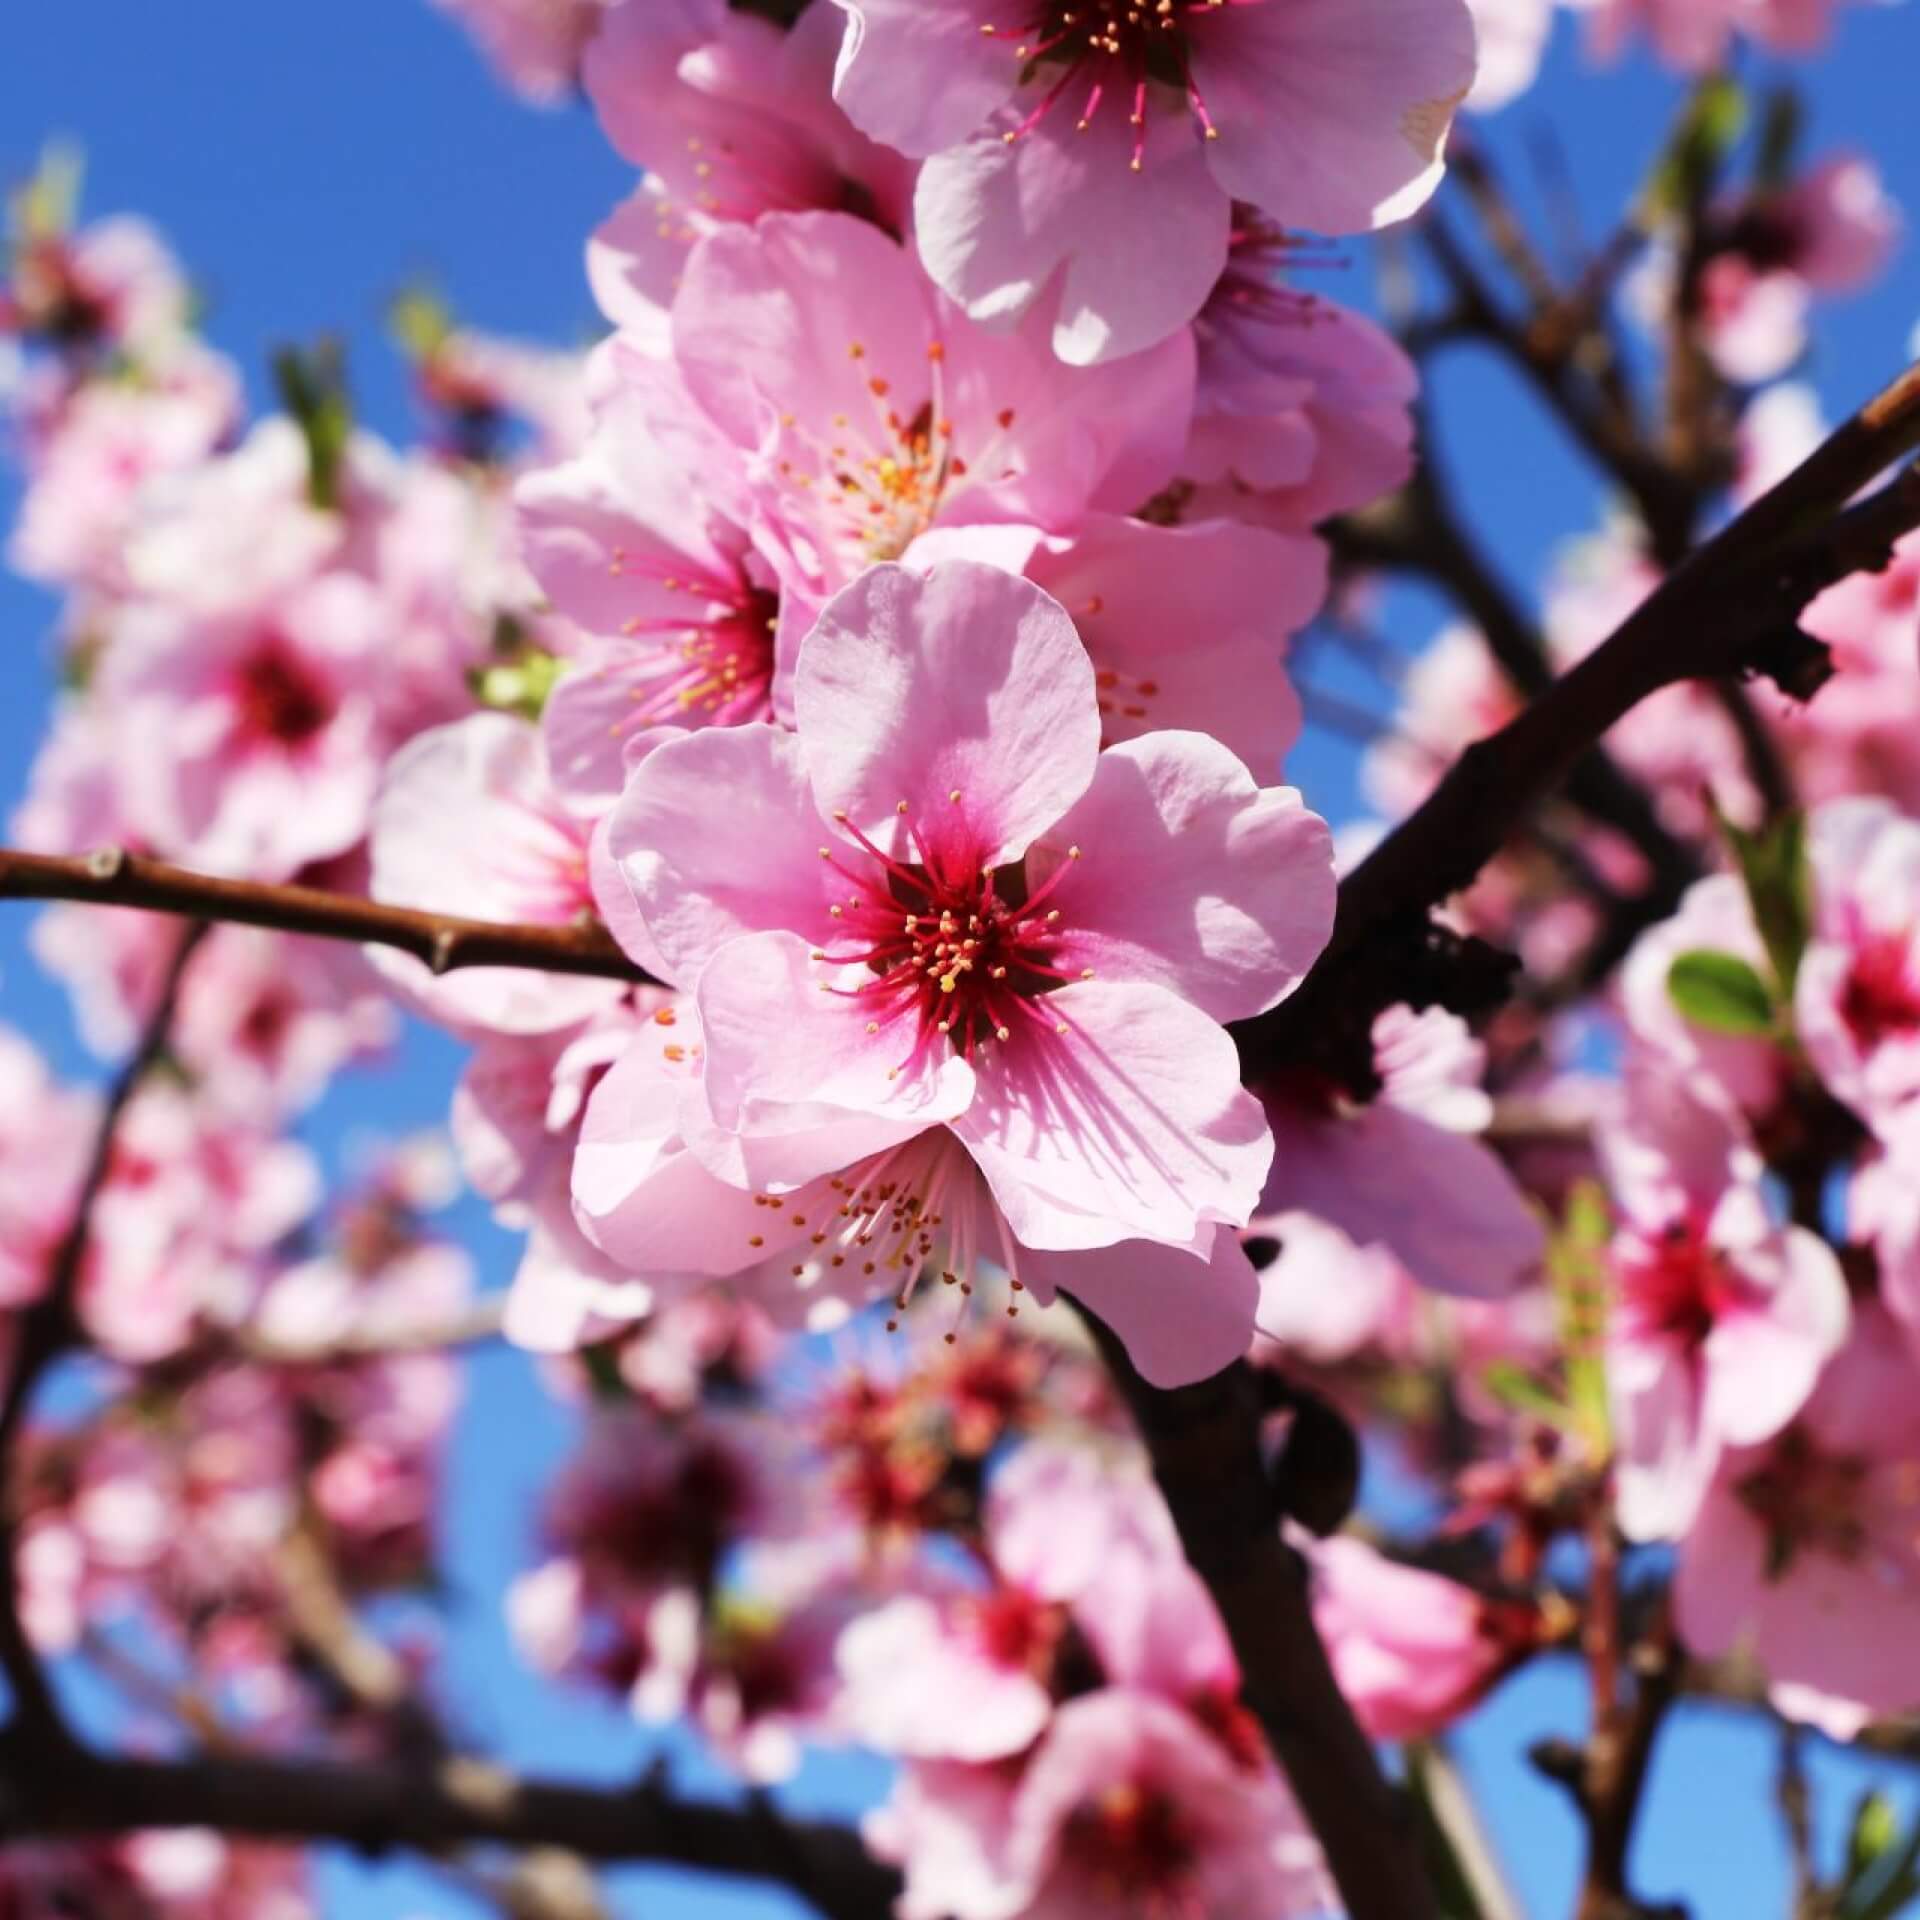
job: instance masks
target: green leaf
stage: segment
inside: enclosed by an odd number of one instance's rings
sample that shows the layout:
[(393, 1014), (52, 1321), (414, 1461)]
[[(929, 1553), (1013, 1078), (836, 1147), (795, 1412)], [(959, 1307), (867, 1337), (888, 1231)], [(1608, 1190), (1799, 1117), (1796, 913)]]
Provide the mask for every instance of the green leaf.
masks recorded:
[(528, 646), (518, 657), (474, 670), (469, 681), (478, 702), (489, 709), (517, 713), (530, 720), (539, 720), (547, 700), (562, 673), (564, 662), (537, 647)]
[[(1895, 1816), (1876, 1794), (1867, 1796), (1857, 1814), (1849, 1844), (1849, 1865), (1839, 1910), (1840, 1920), (1892, 1920), (1911, 1912), (1912, 1903), (1920, 1893), (1920, 1821), (1901, 1840), (1892, 1830)], [(1864, 1825), (1866, 1847), (1885, 1839), (1885, 1843), (1856, 1869), (1854, 1863), (1857, 1854), (1865, 1851), (1861, 1838)]]
[(1694, 91), (1667, 146), (1657, 162), (1644, 194), (1646, 212), (1653, 218), (1678, 214), (1708, 198), (1729, 154), (1745, 128), (1748, 115), (1747, 95), (1739, 83), (1723, 75), (1704, 79)]
[(1768, 985), (1749, 963), (1730, 953), (1695, 948), (1676, 957), (1668, 972), (1668, 994), (1684, 1018), (1713, 1032), (1732, 1035), (1764, 1035), (1773, 1031), (1775, 1007)]
[(1753, 914), (1783, 1001), (1791, 1001), (1800, 962), (1812, 933), (1812, 907), (1810, 871), (1806, 848), (1806, 819), (1802, 811), (1786, 811), (1758, 833), (1748, 833), (1721, 815), (1720, 829), (1741, 870)]
[(579, 1354), (594, 1400), (605, 1403), (617, 1403), (632, 1399), (632, 1393), (620, 1369), (617, 1342), (603, 1342), (582, 1348)]
[(62, 139), (46, 143), (34, 174), (9, 196), (9, 222), (15, 240), (23, 245), (65, 237), (75, 226), (85, 169), (84, 151), (77, 145)]
[(1557, 1428), (1566, 1428), (1570, 1423), (1569, 1410), (1543, 1382), (1514, 1362), (1501, 1360), (1488, 1366), (1482, 1376), (1482, 1385), (1491, 1396), (1513, 1411), (1527, 1414)]
[(453, 315), (445, 300), (432, 288), (424, 284), (414, 284), (404, 289), (391, 303), (388, 313), (389, 328), (402, 350), (414, 361), (428, 360), (442, 349), (454, 331)]
[(1863, 1795), (1856, 1810), (1848, 1840), (1845, 1885), (1853, 1887), (1898, 1841), (1897, 1814), (1890, 1800), (1879, 1792), (1869, 1792)]
[(340, 472), (352, 431), (352, 412), (346, 386), (343, 352), (337, 339), (321, 339), (309, 353), (293, 347), (282, 348), (274, 355), (273, 368), (285, 409), (300, 428), (307, 445), (309, 462), (308, 497), (313, 506), (331, 511), (340, 505)]

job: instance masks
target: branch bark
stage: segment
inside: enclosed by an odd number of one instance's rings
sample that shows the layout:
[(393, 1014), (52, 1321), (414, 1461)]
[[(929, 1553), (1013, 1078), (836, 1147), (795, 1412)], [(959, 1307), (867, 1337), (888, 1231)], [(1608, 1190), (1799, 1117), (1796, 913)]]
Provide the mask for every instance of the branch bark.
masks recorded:
[(119, 906), (250, 925), (285, 932), (395, 948), (412, 954), (437, 975), (473, 967), (509, 967), (646, 982), (649, 977), (629, 960), (602, 925), (590, 921), (564, 926), (514, 925), (427, 913), (309, 887), (255, 883), (200, 874), (112, 847), (76, 857), (47, 856), (11, 850), (0, 851), (0, 897), (59, 899), (101, 906)]
[(1421, 1857), (1412, 1809), (1388, 1782), (1334, 1677), (1310, 1610), (1306, 1564), (1281, 1537), (1276, 1500), (1262, 1460), (1258, 1392), (1244, 1362), (1192, 1387), (1157, 1389), (1142, 1379), (1112, 1332), (1082, 1307), (1083, 1316), (1133, 1414), (1190, 1563), (1205, 1582), (1221, 1614), (1241, 1669), (1241, 1699), (1258, 1720), (1326, 1857), (1350, 1920), (1430, 1920), (1436, 1910)]
[(284, 1841), (337, 1840), (374, 1855), (399, 1847), (428, 1853), (480, 1844), (559, 1849), (594, 1862), (658, 1862), (788, 1886), (832, 1920), (886, 1920), (899, 1889), (898, 1876), (869, 1856), (854, 1829), (831, 1823), (781, 1820), (781, 1844), (769, 1845), (762, 1811), (680, 1798), (656, 1782), (606, 1791), (522, 1779), (472, 1759), (451, 1759), (432, 1770), (215, 1756), (168, 1761), (103, 1757), (66, 1741), (31, 1740), (12, 1730), (0, 1747), (0, 1832), (41, 1838), (185, 1827)]
[[(208, 929), (202, 920), (185, 927), (165, 974), (159, 998), (136, 1050), (113, 1083), (103, 1107), (69, 1228), (52, 1256), (45, 1292), (19, 1316), (10, 1372), (0, 1402), (0, 1468), (10, 1463), (35, 1391), (45, 1371), (79, 1338), (74, 1304), (87, 1249), (91, 1210), (108, 1178), (118, 1124), (143, 1079), (165, 1052), (181, 985), (194, 952)], [(10, 1506), (0, 1495), (0, 1665), (12, 1694), (13, 1725), (58, 1729), (58, 1711), (36, 1653), (26, 1635), (19, 1615), (14, 1523)]]

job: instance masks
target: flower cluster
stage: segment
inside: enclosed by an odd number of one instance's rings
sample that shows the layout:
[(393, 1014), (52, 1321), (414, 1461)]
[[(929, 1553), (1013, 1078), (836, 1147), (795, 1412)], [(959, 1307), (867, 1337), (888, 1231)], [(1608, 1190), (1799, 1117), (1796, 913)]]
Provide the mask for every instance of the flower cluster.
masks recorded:
[[(59, 153), (15, 196), (0, 274), (4, 391), (23, 480), (9, 563), (58, 599), (59, 696), (6, 838), (59, 896), (30, 935), (91, 1052), (135, 1061), (111, 1095), (66, 1083), (54, 1048), (0, 1029), (0, 1545), (28, 1658), (101, 1679), (144, 1745), (463, 1774), (438, 1716), (442, 1509), (469, 1345), (504, 1335), (570, 1435), (503, 1614), (527, 1664), (645, 1724), (682, 1723), (758, 1790), (789, 1780), (813, 1746), (861, 1746), (893, 1764), (860, 1834), (908, 1920), (1309, 1916), (1354, 1897), (1252, 1640), (1249, 1563), (1278, 1569), (1349, 1739), (1410, 1743), (1426, 1808), (1433, 1742), (1537, 1656), (1591, 1660), (1601, 1747), (1688, 1677), (1842, 1738), (1920, 1707), (1920, 533), (1782, 558), (1780, 593), (1814, 583), (1755, 643), (1831, 671), (1815, 702), (1727, 675), (1660, 683), (1536, 811), (1479, 782), (1501, 851), (1362, 927), (1337, 884), (1386, 824), (1335, 833), (1303, 794), (1305, 729), (1359, 728), (1358, 785), (1384, 823), (1462, 790), (1449, 771), (1686, 574), (1696, 536), (1749, 510), (1820, 441), (1819, 405), (1795, 381), (1824, 302), (1869, 285), (1901, 239), (1892, 193), (1863, 153), (1801, 154), (1784, 107), (1742, 148), (1718, 77), (1698, 89), (1617, 244), (1559, 287), (1473, 138), (1470, 200), (1531, 308), (1511, 321), (1446, 221), (1424, 230), (1451, 302), (1393, 329), (1329, 291), (1368, 233), (1414, 219), (1441, 185), (1456, 110), (1489, 115), (1535, 82), (1553, 0), (442, 0), (529, 99), (581, 98), (637, 181), (583, 246), (604, 336), (576, 354), (475, 333), (420, 287), (393, 305), (420, 431), (402, 448), (361, 426), (332, 347), (281, 354), (278, 412), (251, 417), (241, 370), (203, 336), (185, 269), (143, 221), (81, 222)], [(1422, 353), (1465, 332), (1516, 356), (1624, 492), (1546, 571), (1537, 619), (1487, 572), (1423, 448)], [(316, 1898), (296, 1857), (240, 1837), (175, 1831), (7, 1847), (0, 1911), (299, 1920)], [(1816, 0), (1577, 0), (1603, 53), (1642, 32), (1675, 68), (1812, 46), (1844, 10)], [(407, 1046), (422, 1021), (465, 1050), (438, 1139), (323, 1152), (333, 1087)], [(515, 1239), (497, 1290), (439, 1215), (463, 1184)], [(1391, 572), (1444, 588), (1461, 613), (1409, 660)], [(1231, 1421), (1241, 1473), (1193, 1512), (1193, 1459)], [(1660, 438), (1635, 390), (1648, 342), (1671, 348)], [(118, 904), (145, 885), (212, 904), (203, 927)], [(1588, 1755), (1581, 1807), (1597, 1824), (1608, 1769)], [(1820, 1910), (1875, 1913), (1857, 1875)]]

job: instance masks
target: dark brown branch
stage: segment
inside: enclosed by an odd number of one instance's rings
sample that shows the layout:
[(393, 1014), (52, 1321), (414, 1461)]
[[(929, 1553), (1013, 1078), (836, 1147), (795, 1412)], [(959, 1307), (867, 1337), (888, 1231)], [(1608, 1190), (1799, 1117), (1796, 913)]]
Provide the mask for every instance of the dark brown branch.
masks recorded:
[[(136, 1050), (114, 1082), (105, 1100), (69, 1227), (53, 1253), (43, 1294), (19, 1316), (10, 1372), (0, 1404), (0, 1468), (11, 1468), (21, 1428), (43, 1373), (79, 1338), (74, 1304), (87, 1249), (91, 1211), (109, 1175), (118, 1124), (143, 1079), (165, 1052), (184, 973), (208, 925), (197, 921), (184, 929), (163, 979), (161, 993)], [(12, 1726), (36, 1728), (60, 1738), (58, 1710), (19, 1616), (13, 1514), (0, 1491), (0, 1663), (12, 1695)]]
[(624, 1790), (598, 1790), (520, 1779), (476, 1761), (454, 1759), (432, 1770), (209, 1756), (167, 1761), (107, 1758), (73, 1747), (14, 1738), (0, 1748), (0, 1834), (47, 1837), (189, 1827), (290, 1842), (332, 1840), (375, 1854), (399, 1847), (429, 1853), (475, 1845), (559, 1849), (596, 1862), (651, 1861), (787, 1885), (833, 1920), (885, 1920), (900, 1889), (897, 1875), (872, 1859), (851, 1827), (781, 1819), (779, 1845), (772, 1844), (764, 1811), (682, 1799), (655, 1782)]
[(1602, 644), (1562, 676), (1504, 729), (1468, 748), (1429, 797), (1342, 884), (1332, 941), (1300, 991), (1274, 1012), (1239, 1029), (1250, 1076), (1312, 1053), (1311, 1039), (1332, 1026), (1338, 1004), (1352, 999), (1353, 958), (1367, 943), (1378, 943), (1393, 970), (1395, 937), (1419, 928), (1427, 911), (1471, 883), (1509, 836), (1618, 720), (1649, 695), (1679, 681), (1764, 670), (1802, 694), (1817, 686), (1823, 650), (1799, 634), (1795, 623), (1805, 606), (1826, 587), (1856, 572), (1884, 568), (1894, 541), (1920, 523), (1920, 479), (1910, 470), (1873, 497), (1849, 508), (1851, 496), (1920, 444), (1920, 366), (1915, 366), (1863, 408), (1797, 469), (1688, 559)]
[(1625, 488), (1643, 519), (1654, 553), (1670, 566), (1689, 545), (1702, 502), (1701, 490), (1645, 444), (1633, 425), (1581, 374), (1558, 316), (1545, 316), (1539, 329), (1511, 317), (1490, 289), (1475, 263), (1440, 217), (1430, 214), (1419, 230), (1454, 299), (1451, 323), (1435, 340), (1484, 341), (1505, 355), (1598, 466)]
[(1137, 1423), (1188, 1558), (1216, 1602), (1240, 1665), (1242, 1700), (1259, 1722), (1322, 1848), (1351, 1920), (1426, 1920), (1435, 1912), (1410, 1810), (1384, 1777), (1375, 1754), (1337, 1685), (1312, 1616), (1304, 1561), (1280, 1536), (1276, 1499), (1261, 1458), (1259, 1394), (1244, 1362), (1192, 1387), (1163, 1391), (1143, 1381), (1114, 1335), (1083, 1309), (1084, 1317)]
[[(1553, 671), (1544, 639), (1460, 523), (1429, 460), (1399, 494), (1328, 529), (1336, 555), (1352, 563), (1417, 574), (1447, 593), (1476, 625), (1495, 660), (1518, 694), (1533, 699), (1552, 685)], [(1596, 746), (1574, 763), (1567, 782), (1568, 797), (1591, 819), (1620, 831), (1648, 863), (1652, 883), (1636, 906), (1635, 928), (1667, 916), (1700, 869), (1694, 854), (1663, 825), (1645, 789), (1627, 776), (1602, 746)]]
[(257, 926), (284, 932), (391, 947), (413, 954), (438, 975), (471, 967), (502, 966), (643, 982), (645, 978), (597, 921), (557, 927), (503, 924), (416, 911), (309, 887), (267, 885), (200, 874), (116, 849), (106, 849), (83, 856), (59, 857), (0, 850), (0, 897), (63, 899), (93, 905), (129, 907)]

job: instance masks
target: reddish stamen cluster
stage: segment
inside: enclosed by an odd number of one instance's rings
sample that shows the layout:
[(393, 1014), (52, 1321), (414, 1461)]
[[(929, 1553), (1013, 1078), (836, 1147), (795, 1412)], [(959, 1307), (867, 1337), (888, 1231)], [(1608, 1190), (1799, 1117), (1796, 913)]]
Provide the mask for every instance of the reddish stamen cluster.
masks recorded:
[(1841, 998), (1841, 1016), (1861, 1049), (1870, 1050), (1893, 1038), (1920, 1030), (1920, 978), (1916, 976), (1910, 939), (1896, 932), (1870, 935), (1858, 946)]
[[(840, 813), (836, 818), (879, 870), (862, 872), (830, 847), (821, 848), (821, 859), (850, 882), (854, 892), (828, 908), (837, 947), (814, 956), (839, 966), (865, 966), (873, 977), (856, 986), (830, 988), (863, 999), (872, 1009), (869, 1033), (906, 1018), (914, 1021), (915, 1037), (901, 1069), (917, 1063), (942, 1036), (966, 1058), (1011, 1040), (1016, 1021), (1054, 1025), (1034, 1003), (1058, 984), (1091, 974), (1066, 972), (1056, 964), (1060, 913), (1045, 904), (1081, 852), (1076, 846), (1045, 883), (1029, 892), (1024, 863), (998, 868), (976, 864), (964, 825), (943, 832), (922, 832), (903, 801), (899, 808), (916, 861), (891, 858)], [(963, 799), (958, 789), (949, 798), (957, 810)]]
[(1259, 0), (1050, 0), (1033, 11), (1025, 25), (984, 24), (982, 35), (1010, 40), (1021, 67), (1056, 65), (1061, 68), (1027, 118), (1003, 136), (1009, 145), (1031, 131), (1070, 89), (1085, 88), (1075, 128), (1083, 132), (1091, 125), (1110, 84), (1130, 101), (1129, 118), (1134, 134), (1129, 166), (1137, 172), (1143, 169), (1150, 82), (1179, 89), (1205, 139), (1219, 135), (1193, 74), (1187, 32), (1196, 19), (1235, 4), (1257, 4)]
[(1691, 1349), (1703, 1343), (1717, 1322), (1741, 1298), (1741, 1285), (1720, 1253), (1708, 1243), (1702, 1222), (1691, 1218), (1674, 1220), (1660, 1235), (1634, 1235), (1617, 1251), (1614, 1266), (1622, 1313), (1639, 1331), (1675, 1339)]
[(1170, 1794), (1147, 1782), (1125, 1782), (1111, 1786), (1077, 1809), (1066, 1824), (1064, 1845), (1100, 1887), (1112, 1889), (1115, 1898), (1137, 1903), (1142, 1914), (1191, 1915), (1198, 1920), (1202, 1911), (1190, 1878), (1201, 1848), (1201, 1837), (1190, 1818)]
[(332, 721), (337, 705), (330, 691), (283, 645), (271, 640), (250, 653), (238, 666), (234, 678), (234, 692), (242, 729), (249, 738), (290, 750), (305, 745)]
[(640, 560), (617, 547), (608, 566), (612, 576), (646, 579), (668, 592), (688, 596), (685, 616), (635, 616), (622, 623), (621, 632), (629, 638), (656, 637), (658, 655), (644, 665), (628, 659), (606, 667), (632, 677), (632, 716), (627, 728), (703, 721), (722, 726), (768, 717), (774, 665), (774, 638), (779, 606), (777, 594), (738, 575), (678, 574), (657, 562)]

